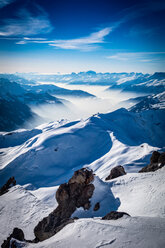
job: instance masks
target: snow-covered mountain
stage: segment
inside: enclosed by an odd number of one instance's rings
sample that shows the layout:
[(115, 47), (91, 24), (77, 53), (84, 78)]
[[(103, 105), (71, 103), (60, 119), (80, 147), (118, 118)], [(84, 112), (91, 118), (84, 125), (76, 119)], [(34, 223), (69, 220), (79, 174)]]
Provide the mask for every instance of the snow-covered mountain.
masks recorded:
[[(94, 170), (94, 192), (90, 200), (91, 204), (90, 209), (77, 208), (72, 217), (79, 217), (74, 222), (67, 225), (60, 231), (50, 238), (38, 243), (18, 242), (20, 247), (50, 247), (66, 247), (70, 248), (80, 247), (85, 248), (116, 247), (137, 248), (141, 247), (164, 248), (165, 244), (164, 232), (165, 228), (165, 210), (164, 206), (165, 192), (164, 178), (165, 174), (165, 167), (154, 172), (138, 173), (141, 168), (149, 164), (151, 155), (153, 151), (163, 152), (165, 147), (164, 133), (165, 124), (164, 92), (141, 98), (139, 103), (130, 110), (122, 108), (110, 113), (94, 115), (87, 119), (70, 122), (64, 120), (41, 125), (31, 130), (16, 130), (11, 133), (0, 133), (0, 187), (7, 181), (9, 177), (14, 176), (17, 182), (16, 186), (10, 188), (8, 192), (0, 196), (0, 245), (12, 232), (14, 227), (21, 228), (24, 232), (26, 240), (34, 240), (34, 228), (42, 219), (50, 214), (58, 205), (55, 196), (60, 184), (67, 183), (75, 171), (83, 167)], [(109, 181), (105, 180), (112, 168), (122, 164), (127, 174)], [(124, 211), (130, 215), (117, 220), (103, 220), (102, 217), (112, 210), (117, 211)], [(94, 211), (95, 204), (99, 202), (100, 206), (99, 211)]]
[(31, 110), (30, 106), (29, 105), (50, 103), (63, 105), (63, 102), (59, 99), (54, 96), (51, 95), (46, 92), (35, 92), (28, 90), (25, 89), (20, 85), (15, 82), (10, 82), (8, 79), (0, 78), (0, 131), (8, 131), (13, 130), (18, 128), (31, 119), (33, 119), (37, 116)]
[[(34, 93), (40, 93), (44, 94), (45, 93), (57, 95), (68, 96), (87, 97), (94, 97), (94, 95), (82, 90), (71, 90), (60, 87), (53, 84), (51, 84), (51, 80), (50, 79), (50, 83), (44, 84), (37, 83), (38, 80), (39, 82), (38, 78), (35, 78), (35, 81), (25, 79), (14, 74), (0, 74), (0, 77), (1, 81), (6, 81), (6, 86), (2, 85), (5, 89), (5, 86), (7, 91), (8, 87), (8, 83), (9, 81), (13, 83), (13, 89), (14, 94), (19, 90), (17, 89), (19, 86), (26, 90), (27, 90)], [(17, 82), (17, 86), (15, 85), (16, 83), (14, 82)], [(55, 82), (57, 81), (55, 80), (54, 80)], [(11, 89), (11, 86), (10, 87)]]
[[(58, 106), (66, 108), (65, 103), (68, 103), (68, 100), (62, 99), (56, 97), (57, 95), (62, 97), (67, 96), (86, 98), (87, 97), (93, 97), (95, 96), (85, 91), (79, 90), (71, 90), (62, 88), (54, 85), (48, 84), (39, 84), (20, 78), (16, 76), (7, 74), (6, 76), (7, 78), (0, 78), (0, 109), (1, 113), (0, 120), (1, 120), (0, 125), (0, 131), (8, 131), (16, 129), (21, 127), (31, 119), (33, 119), (33, 123), (36, 118), (42, 120), (42, 118), (33, 113), (32, 107), (43, 104), (53, 104), (54, 106)], [(18, 83), (14, 82), (13, 79), (17, 79)], [(11, 80), (10, 82), (8, 78)]]
[[(157, 72), (152, 74), (134, 73), (135, 72), (127, 73), (126, 72), (120, 73), (97, 73), (93, 71), (86, 71), (88, 72), (83, 72), (67, 74), (61, 75), (62, 74), (46, 75), (42, 75), (31, 73), (33, 74), (27, 73), (19, 73), (11, 75), (6, 73), (6, 75), (2, 74), (2, 76), (10, 79), (12, 78), (17, 78), (20, 83), (25, 85), (29, 85), (29, 80), (31, 81), (30, 85), (34, 85), (34, 82), (40, 81), (45, 82), (65, 83), (75, 85), (73, 84), (80, 85), (105, 85), (109, 86), (109, 90), (115, 89), (125, 91), (133, 92), (137, 92), (149, 94), (154, 93), (162, 93), (165, 89), (165, 72)], [(63, 93), (63, 95), (68, 94), (72, 93), (63, 90), (65, 89), (56, 89), (56, 95)], [(79, 94), (83, 96), (83, 92), (72, 92), (73, 95)]]
[(71, 90), (59, 87), (55, 85), (49, 84), (37, 84), (35, 85), (24, 85), (23, 87), (33, 92), (41, 93), (45, 93), (52, 94), (58, 96), (68, 96), (85, 97), (93, 97), (95, 96), (85, 91), (81, 90)]
[(4, 78), (0, 78), (0, 95), (1, 99), (5, 99), (9, 101), (14, 98), (15, 99), (21, 101), (22, 103), (29, 104), (36, 104), (47, 103), (52, 102), (58, 104), (62, 104), (62, 103), (59, 98), (54, 97), (46, 92), (39, 92), (28, 90), (23, 87), (19, 84), (15, 82), (11, 82), (7, 79)]
[[(86, 71), (88, 72), (83, 72), (67, 74), (62, 75), (62, 74), (47, 75), (31, 74), (30, 73), (18, 74), (14, 75), (14, 77), (24, 78), (26, 80), (46, 82), (54, 82), (58, 83), (60, 82), (72, 84), (78, 84), (101, 85), (109, 85), (110, 87), (111, 88), (116, 89), (120, 89), (132, 91), (142, 91), (145, 89), (147, 93), (155, 92), (160, 93), (164, 87), (165, 73), (163, 72), (157, 72), (152, 74), (134, 73), (136, 72), (126, 73), (127, 72), (119, 73), (97, 73), (93, 71)], [(11, 78), (11, 75), (7, 76)]]
[[(37, 128), (37, 135), (32, 131), (34, 135), (25, 141), (24, 135), (27, 135), (25, 131), (21, 132), (14, 132), (10, 135), (4, 134), (0, 136), (2, 151), (0, 178), (3, 185), (9, 176), (15, 175), (19, 184), (33, 183), (36, 187), (57, 185), (63, 182), (64, 178), (69, 178), (73, 170), (88, 165), (97, 173), (97, 170), (102, 171), (101, 163), (104, 167), (108, 160), (108, 166), (100, 178), (104, 178), (112, 166), (120, 164), (126, 166), (132, 170), (131, 164), (139, 164), (141, 167), (144, 163), (143, 159), (155, 149), (154, 147), (164, 147), (164, 141), (162, 138), (165, 127), (165, 119), (164, 110), (157, 110), (140, 113), (136, 113), (130, 112), (124, 109), (120, 109), (116, 111), (108, 114), (100, 114), (92, 117), (84, 121), (75, 122), (62, 125), (58, 123), (52, 123), (47, 126), (41, 126)], [(111, 151), (115, 152), (118, 146), (118, 153), (117, 160), (112, 159), (114, 156)], [(131, 155), (125, 159), (125, 149)], [(138, 155), (133, 155), (138, 151)], [(134, 171), (138, 170), (134, 166)], [(18, 145), (15, 141), (18, 140)]]
[(136, 101), (137, 99), (138, 103), (134, 105), (136, 106), (131, 107), (131, 111), (138, 112), (143, 111), (141, 110), (158, 109), (165, 109), (165, 90), (164, 92), (157, 94), (155, 94), (147, 96), (142, 97), (135, 99), (137, 98), (133, 99)]
[(132, 78), (134, 79), (129, 78), (129, 80), (121, 80), (119, 79), (116, 84), (112, 85), (109, 89), (119, 89), (125, 91), (129, 91), (145, 93), (149, 94), (152, 93), (160, 93), (164, 91), (165, 89), (165, 73), (155, 73), (152, 75), (142, 75)]
[[(132, 80), (141, 77), (145, 77), (149, 76), (149, 74), (135, 73), (134, 72), (128, 73), (125, 72), (121, 73), (97, 73), (94, 71), (86, 71), (88, 72), (83, 72), (67, 74), (55, 74), (50, 75), (42, 74), (43, 75), (32, 73), (18, 73), (13, 76), (15, 77), (24, 78), (27, 80), (37, 81), (48, 82), (56, 82), (56, 83), (60, 82), (73, 84), (77, 84), (102, 85), (111, 85), (115, 84), (120, 80), (126, 81), (128, 80)], [(11, 74), (7, 76), (11, 78)]]

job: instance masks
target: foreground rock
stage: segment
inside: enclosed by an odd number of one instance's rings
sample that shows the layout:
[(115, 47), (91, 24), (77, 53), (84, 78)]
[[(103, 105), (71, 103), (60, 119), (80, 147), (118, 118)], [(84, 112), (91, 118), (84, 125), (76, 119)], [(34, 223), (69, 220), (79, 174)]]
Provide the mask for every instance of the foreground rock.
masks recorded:
[(42, 241), (48, 238), (49, 238), (59, 231), (66, 225), (69, 223), (73, 222), (73, 219), (70, 219), (71, 216), (76, 209), (77, 208), (82, 207), (85, 209), (89, 209), (90, 207), (90, 200), (89, 200), (92, 196), (95, 188), (93, 184), (90, 183), (94, 180), (94, 177), (93, 172), (83, 168), (75, 172), (73, 176), (69, 181), (68, 183), (62, 184), (61, 184), (56, 193), (56, 199), (59, 205), (56, 209), (41, 221), (38, 224), (34, 229), (34, 233), (36, 237), (36, 241)]
[(116, 220), (124, 216), (125, 215), (130, 216), (130, 215), (124, 212), (111, 211), (111, 212), (106, 215), (103, 217), (101, 218), (104, 220)]
[(25, 241), (24, 236), (24, 234), (22, 230), (18, 228), (14, 228), (12, 234), (6, 239), (8, 240), (5, 240), (1, 247), (4, 248), (15, 248), (17, 247), (16, 242), (14, 239), (21, 241)]
[(139, 171), (139, 173), (146, 172), (153, 172), (161, 168), (165, 165), (165, 151), (164, 153), (160, 153), (156, 151), (155, 150), (152, 154), (151, 158), (150, 159), (150, 164), (146, 166)]
[(8, 181), (0, 188), (0, 196), (8, 192), (9, 188), (11, 188), (11, 187), (16, 185), (16, 181), (14, 177), (10, 177)]
[(110, 180), (118, 177), (121, 176), (125, 175), (126, 173), (124, 169), (124, 167), (119, 165), (119, 166), (114, 167), (111, 171), (110, 174), (105, 180)]

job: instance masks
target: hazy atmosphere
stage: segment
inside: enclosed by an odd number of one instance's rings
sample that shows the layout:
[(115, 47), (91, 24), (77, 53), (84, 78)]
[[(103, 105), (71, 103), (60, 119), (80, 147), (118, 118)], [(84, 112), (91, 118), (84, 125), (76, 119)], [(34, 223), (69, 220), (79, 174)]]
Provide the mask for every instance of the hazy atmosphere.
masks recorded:
[(61, 119), (73, 121), (74, 120), (84, 119), (89, 117), (94, 114), (110, 112), (115, 110), (121, 107), (125, 107), (128, 108), (135, 104), (135, 101), (128, 99), (135, 98), (141, 95), (146, 95), (141, 93), (127, 92), (123, 92), (116, 90), (106, 91), (107, 86), (100, 86), (94, 85), (96, 86), (68, 85), (60, 83), (59, 82), (58, 86), (69, 89), (74, 90), (78, 89), (83, 90), (90, 93), (94, 95), (95, 97), (82, 98), (77, 96), (70, 96), (60, 95), (60, 99), (65, 99), (64, 106), (58, 106), (54, 104), (43, 104), (35, 106), (30, 104), (32, 111), (42, 118), (34, 118), (33, 123), (30, 119), (30, 123), (26, 123), (25, 127), (34, 127), (42, 123), (52, 121), (60, 121)]
[(165, 102), (165, 2), (161, 0), (23, 0), (0, 0), (0, 244), (1, 248), (151, 248), (165, 248), (165, 243)]

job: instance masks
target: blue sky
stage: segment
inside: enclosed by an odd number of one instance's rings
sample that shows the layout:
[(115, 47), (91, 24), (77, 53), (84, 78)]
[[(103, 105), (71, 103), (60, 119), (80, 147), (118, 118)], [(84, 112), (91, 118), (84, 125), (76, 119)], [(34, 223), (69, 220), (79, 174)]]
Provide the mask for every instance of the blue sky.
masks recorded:
[(140, 72), (147, 72), (164, 71), (165, 65), (165, 36), (164, 32), (165, 20), (165, 2), (161, 0), (154, 1), (150, 0), (129, 1), (119, 0), (114, 1), (108, 0), (0, 0), (0, 72), (15, 73), (13, 72), (66, 73), (93, 70), (97, 72), (129, 72), (133, 71)]

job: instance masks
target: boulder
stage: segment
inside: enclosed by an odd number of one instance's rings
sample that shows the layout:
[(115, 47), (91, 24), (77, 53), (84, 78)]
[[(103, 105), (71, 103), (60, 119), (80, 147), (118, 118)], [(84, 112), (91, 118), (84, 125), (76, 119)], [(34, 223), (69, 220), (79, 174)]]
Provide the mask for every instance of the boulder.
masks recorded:
[(116, 220), (122, 217), (124, 216), (122, 215), (125, 215), (130, 216), (130, 215), (124, 212), (111, 211), (111, 212), (106, 215), (103, 217), (101, 218), (104, 220)]
[(10, 177), (6, 183), (0, 188), (0, 196), (8, 192), (9, 188), (11, 188), (11, 187), (16, 185), (16, 181), (14, 177)]
[(150, 164), (142, 168), (139, 172), (139, 173), (148, 172), (153, 172), (163, 167), (164, 166), (159, 163), (152, 163), (154, 164)]
[(152, 154), (152, 155), (150, 159), (150, 164), (142, 168), (139, 172), (139, 173), (148, 172), (153, 172), (161, 168), (165, 165), (165, 152), (161, 153), (160, 153), (156, 151), (155, 150)]
[(17, 247), (15, 243), (16, 243), (15, 240), (11, 240), (14, 239), (21, 241), (25, 241), (24, 236), (24, 234), (22, 230), (18, 228), (14, 228), (12, 234), (7, 238), (8, 239), (4, 241), (1, 247), (4, 248), (15, 248)]
[(105, 180), (110, 180), (118, 177), (121, 176), (125, 175), (126, 173), (123, 166), (120, 165), (115, 167), (110, 171), (110, 175), (108, 177), (107, 176)]
[(88, 170), (84, 168), (75, 172), (71, 179), (66, 183), (60, 185), (56, 193), (56, 199), (58, 203), (59, 204), (55, 210), (42, 220), (38, 223), (38, 224), (34, 229), (34, 233), (36, 237), (36, 241), (42, 241), (48, 238), (49, 238), (59, 231), (66, 225), (74, 221), (74, 219), (71, 219), (71, 216), (77, 208), (82, 207), (85, 209), (89, 209), (90, 207), (90, 200), (89, 200), (92, 196), (95, 188), (93, 184), (90, 183), (94, 180), (94, 176), (93, 171)]

